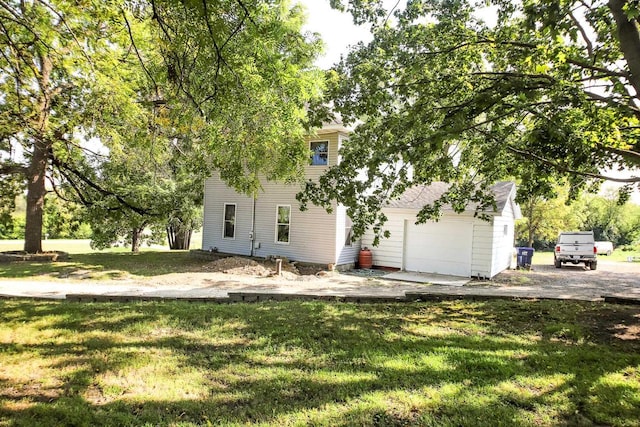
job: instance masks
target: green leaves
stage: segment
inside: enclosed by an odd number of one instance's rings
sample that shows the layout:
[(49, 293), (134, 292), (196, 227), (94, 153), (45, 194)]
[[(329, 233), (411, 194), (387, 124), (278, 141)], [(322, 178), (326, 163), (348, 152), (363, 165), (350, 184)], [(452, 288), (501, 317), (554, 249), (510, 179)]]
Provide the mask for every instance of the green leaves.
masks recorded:
[[(72, 1), (62, 0), (27, 2), (10, 1), (0, 4), (0, 70), (0, 160), (0, 171), (26, 180), (25, 171), (45, 176), (61, 193), (89, 207), (95, 229), (116, 231), (106, 226), (110, 220), (129, 228), (151, 223), (183, 221), (197, 223), (193, 212), (201, 202), (204, 179), (216, 170), (236, 189), (250, 194), (260, 189), (261, 179), (297, 180), (309, 156), (302, 138), (305, 131), (306, 105), (320, 97), (322, 75), (312, 65), (321, 45), (315, 36), (301, 33), (303, 15), (299, 6), (290, 7), (286, 1), (251, 1), (217, 0), (193, 1), (157, 0), (135, 3), (90, 0)], [(36, 170), (30, 159), (36, 150), (43, 159)], [(44, 183), (38, 189), (44, 194)]]
[[(633, 66), (640, 58), (629, 53), (639, 35), (619, 32), (621, 25), (609, 2), (588, 3), (550, 0), (516, 2), (494, 1), (499, 18), (496, 25), (488, 25), (477, 18), (474, 1), (438, 2), (412, 1), (384, 27), (377, 19), (374, 41), (356, 47), (333, 71), (327, 96), (345, 121), (358, 124), (348, 147), (343, 148), (343, 163), (330, 170), (320, 185), (327, 188), (308, 192), (310, 199), (326, 203), (333, 198), (359, 212), (361, 204), (372, 208), (362, 212), (362, 221), (378, 224), (377, 208), (412, 185), (441, 181), (452, 182), (452, 194), (445, 196), (462, 209), (468, 201), (481, 200), (490, 207), (490, 194), (479, 195), (470, 188), (485, 188), (498, 179), (518, 179), (527, 196), (544, 195), (550, 192), (549, 182), (570, 183), (573, 198), (593, 180), (609, 178), (603, 171), (620, 164), (627, 168), (640, 167), (639, 135), (636, 123), (640, 116)], [(423, 209), (422, 220), (438, 215), (438, 205)], [(362, 182), (347, 182), (338, 176), (355, 177), (360, 170)], [(628, 179), (631, 184), (640, 182), (640, 177)]]

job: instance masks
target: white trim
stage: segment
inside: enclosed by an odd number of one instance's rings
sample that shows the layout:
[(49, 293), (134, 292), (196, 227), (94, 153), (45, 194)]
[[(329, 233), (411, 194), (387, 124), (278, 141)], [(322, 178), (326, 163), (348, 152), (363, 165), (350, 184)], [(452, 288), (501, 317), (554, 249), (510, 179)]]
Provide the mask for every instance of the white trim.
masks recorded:
[[(314, 164), (312, 160), (310, 161), (310, 166), (315, 166), (324, 167), (329, 166), (330, 146), (330, 141), (328, 140), (310, 140), (309, 143), (309, 149), (311, 152), (311, 144), (316, 143), (325, 143), (326, 145), (326, 152), (327, 160), (326, 164)], [(313, 154), (312, 152), (311, 159), (314, 159), (313, 158)]]
[[(237, 208), (237, 204), (235, 203), (224, 203), (223, 209), (222, 234), (222, 238), (224, 239), (231, 240), (235, 240), (236, 238), (236, 228)], [(227, 221), (226, 216), (226, 207), (228, 206), (234, 206), (233, 232), (233, 237), (231, 237), (225, 236), (226, 224)]]
[[(280, 204), (276, 206), (275, 227), (275, 231), (274, 240), (276, 244), (283, 245), (289, 245), (291, 241), (291, 234), (292, 212), (291, 205)], [(288, 225), (289, 227), (288, 238), (288, 242), (283, 242), (278, 240), (278, 227), (281, 223), (279, 221), (279, 210), (281, 207), (285, 207), (289, 209), (289, 224), (282, 223), (284, 225)]]

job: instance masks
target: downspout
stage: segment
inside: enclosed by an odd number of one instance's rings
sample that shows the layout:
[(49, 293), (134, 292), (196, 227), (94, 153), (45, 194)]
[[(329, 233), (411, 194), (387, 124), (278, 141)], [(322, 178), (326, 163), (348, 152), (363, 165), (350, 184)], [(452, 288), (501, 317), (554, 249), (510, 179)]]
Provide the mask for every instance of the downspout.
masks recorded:
[(250, 246), (251, 244), (250, 253), (251, 257), (255, 256), (254, 252), (255, 246), (255, 227), (256, 209), (256, 205), (257, 193), (254, 189), (252, 200), (253, 198), (252, 213), (252, 218), (250, 236)]

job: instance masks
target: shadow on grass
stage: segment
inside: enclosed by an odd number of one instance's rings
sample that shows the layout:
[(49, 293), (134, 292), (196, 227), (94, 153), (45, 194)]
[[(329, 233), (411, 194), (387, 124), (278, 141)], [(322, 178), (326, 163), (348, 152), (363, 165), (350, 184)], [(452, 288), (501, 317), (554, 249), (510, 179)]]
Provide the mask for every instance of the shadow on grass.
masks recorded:
[(198, 272), (202, 270), (202, 266), (211, 261), (197, 259), (189, 255), (188, 251), (146, 251), (135, 254), (131, 253), (97, 253), (71, 254), (69, 260), (58, 262), (17, 262), (1, 264), (0, 278), (19, 278), (48, 275), (61, 278), (113, 278), (126, 277), (130, 275), (148, 277), (172, 273)]
[[(583, 424), (634, 425), (640, 417), (639, 339), (620, 338), (617, 332), (621, 323), (632, 329), (640, 326), (637, 309), (576, 303), (456, 302), (374, 305), (287, 303), (226, 306), (182, 303), (90, 304), (11, 302), (0, 301), (1, 337), (22, 327), (26, 338), (1, 342), (0, 361), (19, 365), (21, 360), (38, 359), (60, 383), (14, 380), (6, 373), (0, 376), (0, 424), (15, 425), (112, 425), (229, 424), (244, 423), (344, 425), (532, 425)], [(151, 373), (141, 385), (134, 382)], [(164, 396), (153, 389), (167, 388)]]

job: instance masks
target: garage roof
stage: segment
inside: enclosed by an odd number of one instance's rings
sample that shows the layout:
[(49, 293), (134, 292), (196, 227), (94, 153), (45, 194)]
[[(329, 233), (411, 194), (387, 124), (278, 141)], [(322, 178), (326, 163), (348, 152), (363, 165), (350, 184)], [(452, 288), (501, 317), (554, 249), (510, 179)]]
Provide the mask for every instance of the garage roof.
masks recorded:
[[(406, 209), (421, 209), (423, 206), (432, 204), (442, 196), (449, 188), (450, 184), (442, 182), (435, 182), (429, 185), (421, 185), (415, 186), (407, 190), (396, 200), (389, 201), (388, 207)], [(515, 183), (510, 181), (500, 181), (491, 186), (491, 191), (493, 192), (496, 202), (497, 212), (502, 212), (507, 204), (515, 195)], [(448, 204), (442, 205), (442, 210), (452, 210), (452, 207)]]

